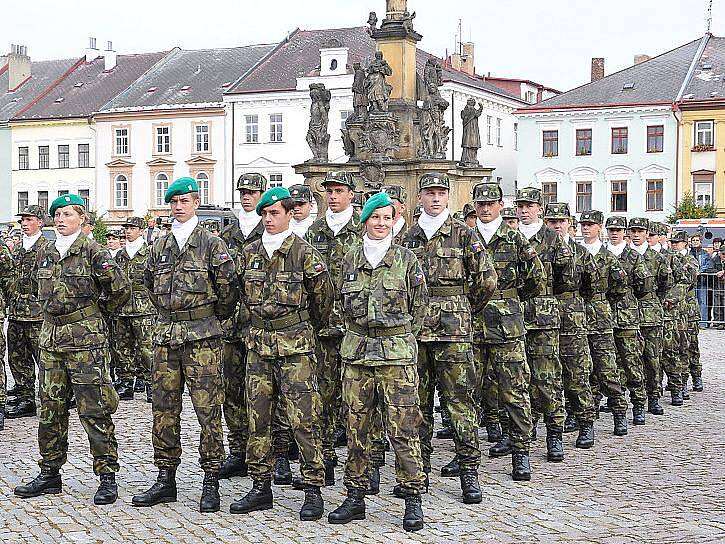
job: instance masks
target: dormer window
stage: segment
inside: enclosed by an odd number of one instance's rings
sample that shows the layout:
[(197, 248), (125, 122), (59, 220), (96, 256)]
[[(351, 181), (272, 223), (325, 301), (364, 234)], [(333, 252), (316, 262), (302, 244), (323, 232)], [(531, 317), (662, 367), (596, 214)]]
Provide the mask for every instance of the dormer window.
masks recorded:
[(332, 58), (330, 65), (330, 70), (333, 71), (337, 70), (338, 64), (338, 63), (337, 59)]
[(348, 49), (340, 40), (333, 38), (323, 44), (320, 49), (320, 76), (343, 75), (347, 73)]

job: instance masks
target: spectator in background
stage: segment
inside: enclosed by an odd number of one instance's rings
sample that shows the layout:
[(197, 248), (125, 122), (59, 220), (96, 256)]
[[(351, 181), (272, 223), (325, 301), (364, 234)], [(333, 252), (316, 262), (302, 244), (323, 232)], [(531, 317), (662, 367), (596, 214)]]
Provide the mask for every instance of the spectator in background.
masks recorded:
[(723, 240), (719, 237), (715, 237), (714, 239), (713, 237), (713, 250), (711, 255), (713, 256), (717, 256), (717, 253), (722, 245)]
[(699, 305), (701, 318), (700, 327), (705, 329), (710, 319), (710, 308), (708, 302), (708, 289), (713, 289), (708, 280), (709, 277), (703, 275), (709, 264), (709, 254), (703, 249), (700, 235), (696, 234), (690, 237), (690, 248), (689, 253), (698, 261), (699, 267), (699, 272), (697, 284), (697, 300)]
[(712, 278), (711, 285), (713, 286), (712, 291), (713, 298), (712, 305), (712, 317), (715, 327), (721, 329), (725, 329), (725, 248), (721, 244), (717, 251), (714, 251), (708, 262), (707, 272), (713, 275), (707, 277)]

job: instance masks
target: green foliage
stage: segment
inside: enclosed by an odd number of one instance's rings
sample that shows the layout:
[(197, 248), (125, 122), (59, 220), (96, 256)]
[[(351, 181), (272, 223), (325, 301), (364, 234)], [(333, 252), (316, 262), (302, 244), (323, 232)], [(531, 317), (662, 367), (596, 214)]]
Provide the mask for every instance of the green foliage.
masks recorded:
[(92, 232), (94, 240), (99, 244), (105, 247), (107, 241), (108, 229), (106, 223), (102, 217), (98, 217), (95, 225)]
[(712, 206), (697, 206), (691, 192), (686, 192), (678, 204), (674, 208), (672, 214), (667, 217), (667, 223), (673, 223), (679, 219), (691, 219), (712, 218), (716, 218), (716, 209)]

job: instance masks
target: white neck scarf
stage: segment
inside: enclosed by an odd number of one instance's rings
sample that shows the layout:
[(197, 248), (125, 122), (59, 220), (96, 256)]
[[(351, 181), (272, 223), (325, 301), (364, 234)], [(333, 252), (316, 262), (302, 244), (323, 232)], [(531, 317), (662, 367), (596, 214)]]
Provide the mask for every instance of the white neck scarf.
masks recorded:
[(392, 244), (392, 235), (389, 235), (381, 240), (372, 240), (366, 233), (363, 238), (363, 245), (364, 255), (373, 268), (377, 267), (383, 259), (388, 250)]
[(294, 233), (301, 237), (305, 236), (309, 228), (314, 221), (313, 216), (309, 216), (304, 219), (299, 221), (293, 218), (290, 223), (290, 227)]
[(539, 219), (533, 223), (527, 225), (522, 222), (519, 223), (519, 230), (525, 235), (527, 239), (530, 239), (538, 233), (541, 229), (543, 225), (543, 220)]
[(42, 231), (38, 231), (38, 233), (32, 236), (27, 236), (23, 234), (22, 239), (22, 245), (23, 249), (27, 251), (31, 249), (35, 243), (42, 235)]
[(417, 223), (422, 229), (429, 240), (431, 239), (448, 218), (450, 214), (450, 210), (446, 207), (441, 213), (436, 216), (432, 216), (428, 214), (423, 209)]
[(239, 222), (240, 228), (245, 238), (250, 234), (261, 220), (261, 216), (257, 215), (256, 211), (247, 212), (242, 209), (239, 213)]
[(680, 253), (682, 255), (686, 255), (688, 254), (688, 250), (685, 248), (686, 249), (679, 250), (678, 253)]
[(585, 243), (587, 242), (582, 242), (582, 245), (589, 251), (591, 255), (596, 255), (600, 250), (603, 244), (602, 243), (599, 239), (597, 239), (591, 244)]
[(176, 218), (172, 223), (171, 232), (175, 238), (179, 249), (183, 251), (184, 248), (195, 227), (199, 224), (199, 218), (195, 215), (190, 219), (183, 223), (179, 222)]
[(641, 255), (644, 255), (649, 246), (647, 242), (645, 242), (639, 246), (634, 244), (634, 242), (633, 241), (630, 245), (631, 248)]
[(401, 231), (406, 224), (405, 218), (401, 215), (399, 219), (394, 223), (392, 228), (393, 236), (397, 236)]
[(615, 245), (611, 243), (611, 242), (607, 244), (607, 249), (612, 252), (615, 256), (620, 257), (624, 250), (627, 246), (626, 242), (622, 241), (619, 245)]
[(355, 209), (350, 205), (348, 208), (340, 212), (332, 212), (329, 208), (326, 210), (325, 217), (327, 224), (334, 234), (336, 236), (349, 221), (352, 217)]
[(650, 246), (653, 251), (657, 252), (661, 252), (662, 246), (659, 242), (654, 245)]
[(570, 236), (569, 233), (565, 233), (567, 234), (563, 236), (563, 239), (565, 243), (569, 244), (570, 240)]
[(120, 252), (121, 248), (117, 249), (110, 249), (109, 252), (114, 259), (116, 259), (115, 258), (119, 252)]
[(274, 252), (279, 249), (286, 239), (290, 236), (294, 234), (291, 228), (276, 234), (269, 234), (265, 228), (265, 230), (262, 235), (262, 244), (269, 258), (271, 258)]
[(130, 259), (133, 259), (136, 254), (143, 246), (145, 242), (143, 236), (139, 236), (137, 239), (132, 242), (128, 241), (126, 242), (125, 249)]
[(488, 223), (484, 223), (479, 219), (477, 217), (476, 224), (477, 228), (479, 232), (482, 236), (485, 242), (488, 244), (502, 223), (504, 219), (500, 216), (493, 220)]
[(80, 229), (72, 234), (66, 236), (58, 233), (55, 241), (55, 246), (59, 253), (62, 259), (67, 253), (67, 252), (71, 246), (79, 236), (81, 233)]

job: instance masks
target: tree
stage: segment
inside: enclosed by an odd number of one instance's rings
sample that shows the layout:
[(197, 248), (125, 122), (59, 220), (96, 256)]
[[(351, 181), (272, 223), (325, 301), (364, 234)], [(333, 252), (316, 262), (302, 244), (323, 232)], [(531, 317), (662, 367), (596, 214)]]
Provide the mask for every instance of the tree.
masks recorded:
[(94, 240), (100, 245), (105, 247), (107, 241), (108, 229), (106, 224), (102, 217), (98, 217), (92, 232)]
[(668, 223), (675, 223), (676, 220), (681, 219), (691, 219), (712, 218), (716, 218), (716, 211), (715, 207), (711, 205), (701, 206), (697, 205), (691, 192), (686, 192), (678, 204), (673, 209), (673, 213), (667, 217)]

